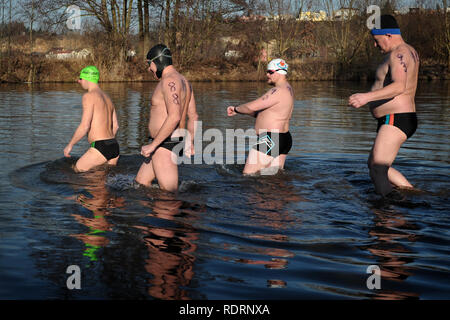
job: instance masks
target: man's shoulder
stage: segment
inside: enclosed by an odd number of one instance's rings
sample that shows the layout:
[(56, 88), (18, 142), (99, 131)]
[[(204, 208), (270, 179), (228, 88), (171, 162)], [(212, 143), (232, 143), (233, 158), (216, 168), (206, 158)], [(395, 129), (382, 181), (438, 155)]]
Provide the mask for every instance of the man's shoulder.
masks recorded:
[(184, 77), (177, 71), (175, 70), (170, 73), (162, 77), (161, 80), (162, 83), (167, 83), (177, 81), (181, 81)]
[(284, 96), (285, 95), (291, 95), (292, 91), (292, 88), (290, 84), (288, 83), (284, 86), (272, 88), (269, 92), (271, 94), (276, 94), (276, 93), (280, 94)]
[(179, 89), (183, 89), (183, 91), (186, 86), (192, 87), (188, 80), (182, 75), (180, 73), (176, 72), (169, 75), (168, 75), (162, 79), (161, 80), (160, 84), (164, 90), (166, 90), (175, 91)]
[(88, 92), (84, 93), (83, 98), (94, 98), (101, 97), (104, 92), (100, 89), (96, 90), (95, 90)]
[(390, 59), (399, 58), (407, 58), (409, 55), (410, 51), (412, 47), (411, 47), (405, 43), (399, 46), (390, 52)]
[(93, 91), (84, 93), (83, 97), (82, 98), (83, 104), (90, 105), (94, 105), (92, 106), (99, 104), (99, 101), (105, 101), (104, 96), (104, 95), (107, 96), (103, 91), (99, 90), (97, 90)]

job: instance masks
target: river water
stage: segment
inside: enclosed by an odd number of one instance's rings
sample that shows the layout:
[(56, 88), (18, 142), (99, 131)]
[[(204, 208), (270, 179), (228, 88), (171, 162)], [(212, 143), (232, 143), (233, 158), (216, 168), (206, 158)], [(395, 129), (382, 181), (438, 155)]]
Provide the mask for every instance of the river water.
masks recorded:
[[(174, 196), (154, 188), (135, 187), (133, 180), (142, 161), (138, 150), (146, 142), (150, 97), (156, 83), (112, 83), (102, 85), (116, 105), (120, 126), (118, 137), (122, 155), (117, 168), (102, 167), (86, 174), (74, 174), (69, 166), (89, 147), (85, 138), (73, 148), (73, 159), (64, 159), (63, 152), (81, 118), (81, 90), (77, 84), (0, 85), (0, 299), (450, 299), (449, 225), (450, 82), (420, 82), (416, 101), (420, 125), (415, 135), (403, 145), (394, 164), (421, 192), (406, 192), (407, 201), (397, 205), (380, 202), (369, 179), (366, 161), (375, 136), (376, 124), (366, 107), (355, 111), (346, 105), (348, 95), (368, 90), (370, 83), (336, 82), (294, 82), (295, 107), (290, 129), (295, 142), (286, 162), (286, 170), (274, 176), (242, 177), (243, 164), (200, 163), (180, 165), (180, 192)], [(214, 128), (225, 135), (227, 129), (250, 129), (255, 119), (246, 116), (226, 117), (226, 106), (247, 102), (263, 94), (269, 88), (265, 83), (193, 83), (203, 132)], [(79, 266), (81, 273), (81, 290), (69, 290), (66, 284), (70, 274), (65, 272), (70, 265)], [(367, 287), (367, 267), (377, 265), (381, 271), (381, 288), (372, 290)], [(245, 147), (238, 146), (236, 160), (245, 160)]]

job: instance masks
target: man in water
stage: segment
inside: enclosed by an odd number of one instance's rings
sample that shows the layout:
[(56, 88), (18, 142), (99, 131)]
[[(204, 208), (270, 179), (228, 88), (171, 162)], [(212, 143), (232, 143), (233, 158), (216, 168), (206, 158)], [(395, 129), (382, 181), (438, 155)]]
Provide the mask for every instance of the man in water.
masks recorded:
[[(179, 146), (184, 144), (185, 154), (190, 157), (194, 152), (193, 140), (195, 133), (195, 122), (198, 118), (193, 90), (189, 82), (172, 66), (172, 58), (170, 50), (164, 44), (159, 44), (151, 48), (147, 55), (148, 71), (153, 73), (159, 81), (152, 96), (148, 128), (150, 133), (150, 143), (141, 147), (141, 154), (148, 159), (142, 164), (136, 177), (136, 182), (148, 187), (156, 177), (161, 189), (172, 192), (178, 191), (178, 174), (177, 157), (182, 156), (182, 150)], [(171, 150), (175, 149), (181, 153), (176, 154)], [(186, 133), (186, 118), (188, 118)]]
[(89, 170), (94, 167), (107, 163), (111, 165), (116, 165), (119, 157), (119, 146), (115, 138), (118, 128), (119, 128), (115, 108), (111, 100), (107, 94), (101, 90), (98, 84), (99, 78), (99, 70), (94, 66), (88, 66), (81, 71), (78, 83), (88, 92), (83, 95), (82, 102), (83, 113), (81, 121), (72, 138), (64, 150), (65, 157), (70, 157), (70, 153), (74, 145), (88, 133), (88, 140), (91, 146), (81, 158), (75, 163), (74, 170), (77, 172), (84, 172)]
[(395, 199), (401, 199), (401, 195), (391, 185), (401, 188), (409, 188), (413, 187), (402, 174), (391, 166), (402, 144), (413, 135), (417, 127), (417, 121), (415, 103), (414, 99), (417, 86), (419, 63), (419, 57), (415, 49), (406, 43), (402, 38), (399, 27), (394, 17), (387, 15), (382, 15), (380, 19), (380, 29), (372, 29), (371, 33), (375, 42), (375, 46), (379, 48), (381, 52), (387, 54), (376, 72), (376, 79), (370, 92), (353, 94), (349, 98), (349, 105), (357, 109), (369, 103), (372, 114), (378, 121), (377, 134), (368, 162), (371, 178), (375, 186), (376, 192), (384, 197)]
[(253, 101), (237, 106), (229, 106), (227, 109), (228, 116), (234, 116), (237, 114), (244, 114), (252, 116), (256, 118), (255, 129), (258, 135), (257, 142), (250, 151), (243, 172), (245, 174), (255, 174), (268, 167), (284, 168), (286, 157), (292, 146), (292, 137), (289, 131), (289, 122), (292, 115), (294, 103), (294, 96), (292, 88), (286, 78), (288, 70), (288, 65), (283, 59), (274, 59), (268, 65), (266, 74), (269, 84), (275, 86), (261, 97)]

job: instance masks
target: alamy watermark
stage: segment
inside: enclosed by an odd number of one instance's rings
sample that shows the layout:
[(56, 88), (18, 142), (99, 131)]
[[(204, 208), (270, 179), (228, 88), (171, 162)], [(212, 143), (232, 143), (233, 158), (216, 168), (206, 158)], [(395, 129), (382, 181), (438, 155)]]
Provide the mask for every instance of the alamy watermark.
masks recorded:
[(380, 20), (381, 14), (381, 10), (379, 6), (375, 5), (369, 5), (366, 10), (367, 14), (371, 14), (366, 21), (366, 25), (369, 30), (376, 28), (376, 29), (380, 29), (381, 24)]
[[(259, 135), (255, 129), (225, 129), (225, 132), (216, 128), (210, 128), (203, 131), (202, 121), (195, 121), (196, 132), (193, 140), (189, 131), (185, 129), (178, 129), (177, 133), (183, 137), (183, 141), (179, 142), (172, 148), (173, 155), (172, 160), (176, 165), (185, 164), (226, 164), (230, 165), (237, 164), (257, 164), (270, 165), (271, 170), (261, 171), (262, 175), (271, 175), (276, 174), (275, 170), (280, 149), (280, 134), (276, 129), (269, 132), (260, 132)], [(259, 153), (253, 152), (253, 156), (250, 156), (252, 149), (257, 149)], [(192, 148), (191, 141), (193, 141), (194, 149), (194, 154), (191, 153)], [(174, 156), (182, 154), (186, 156)], [(244, 157), (248, 154), (247, 159)]]
[(370, 265), (365, 272), (372, 275), (367, 278), (366, 285), (369, 290), (372, 290), (377, 289), (377, 290), (381, 289), (381, 270), (379, 266), (375, 265)]
[(66, 270), (67, 275), (68, 274), (72, 274), (67, 278), (66, 283), (66, 285), (69, 290), (73, 290), (75, 289), (80, 290), (81, 288), (81, 270), (79, 266), (77, 265), (70, 265)]
[(66, 25), (69, 30), (81, 30), (81, 10), (78, 6), (74, 5), (72, 5), (66, 8), (66, 14), (70, 14), (66, 22)]

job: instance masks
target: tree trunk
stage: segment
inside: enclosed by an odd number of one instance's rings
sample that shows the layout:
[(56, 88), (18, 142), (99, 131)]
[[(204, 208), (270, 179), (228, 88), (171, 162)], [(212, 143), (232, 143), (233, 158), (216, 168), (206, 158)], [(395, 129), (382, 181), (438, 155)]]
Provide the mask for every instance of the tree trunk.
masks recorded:
[(139, 41), (143, 41), (144, 37), (143, 12), (143, 8), (142, 4), (143, 0), (139, 0), (137, 1), (138, 13), (138, 22), (139, 34)]
[(30, 24), (29, 36), (30, 46), (30, 68), (28, 78), (28, 82), (33, 82), (34, 80), (34, 72), (33, 55), (32, 57), (33, 49), (33, 31), (34, 11), (34, 1), (32, 1), (31, 4)]
[(166, 45), (170, 42), (170, 16), (171, 0), (166, 0), (165, 17), (165, 24), (164, 37), (164, 41)]
[(180, 4), (180, 0), (176, 0), (173, 14), (172, 23), (172, 37), (170, 47), (174, 49), (175, 50), (177, 46), (177, 33), (179, 29), (179, 14)]

